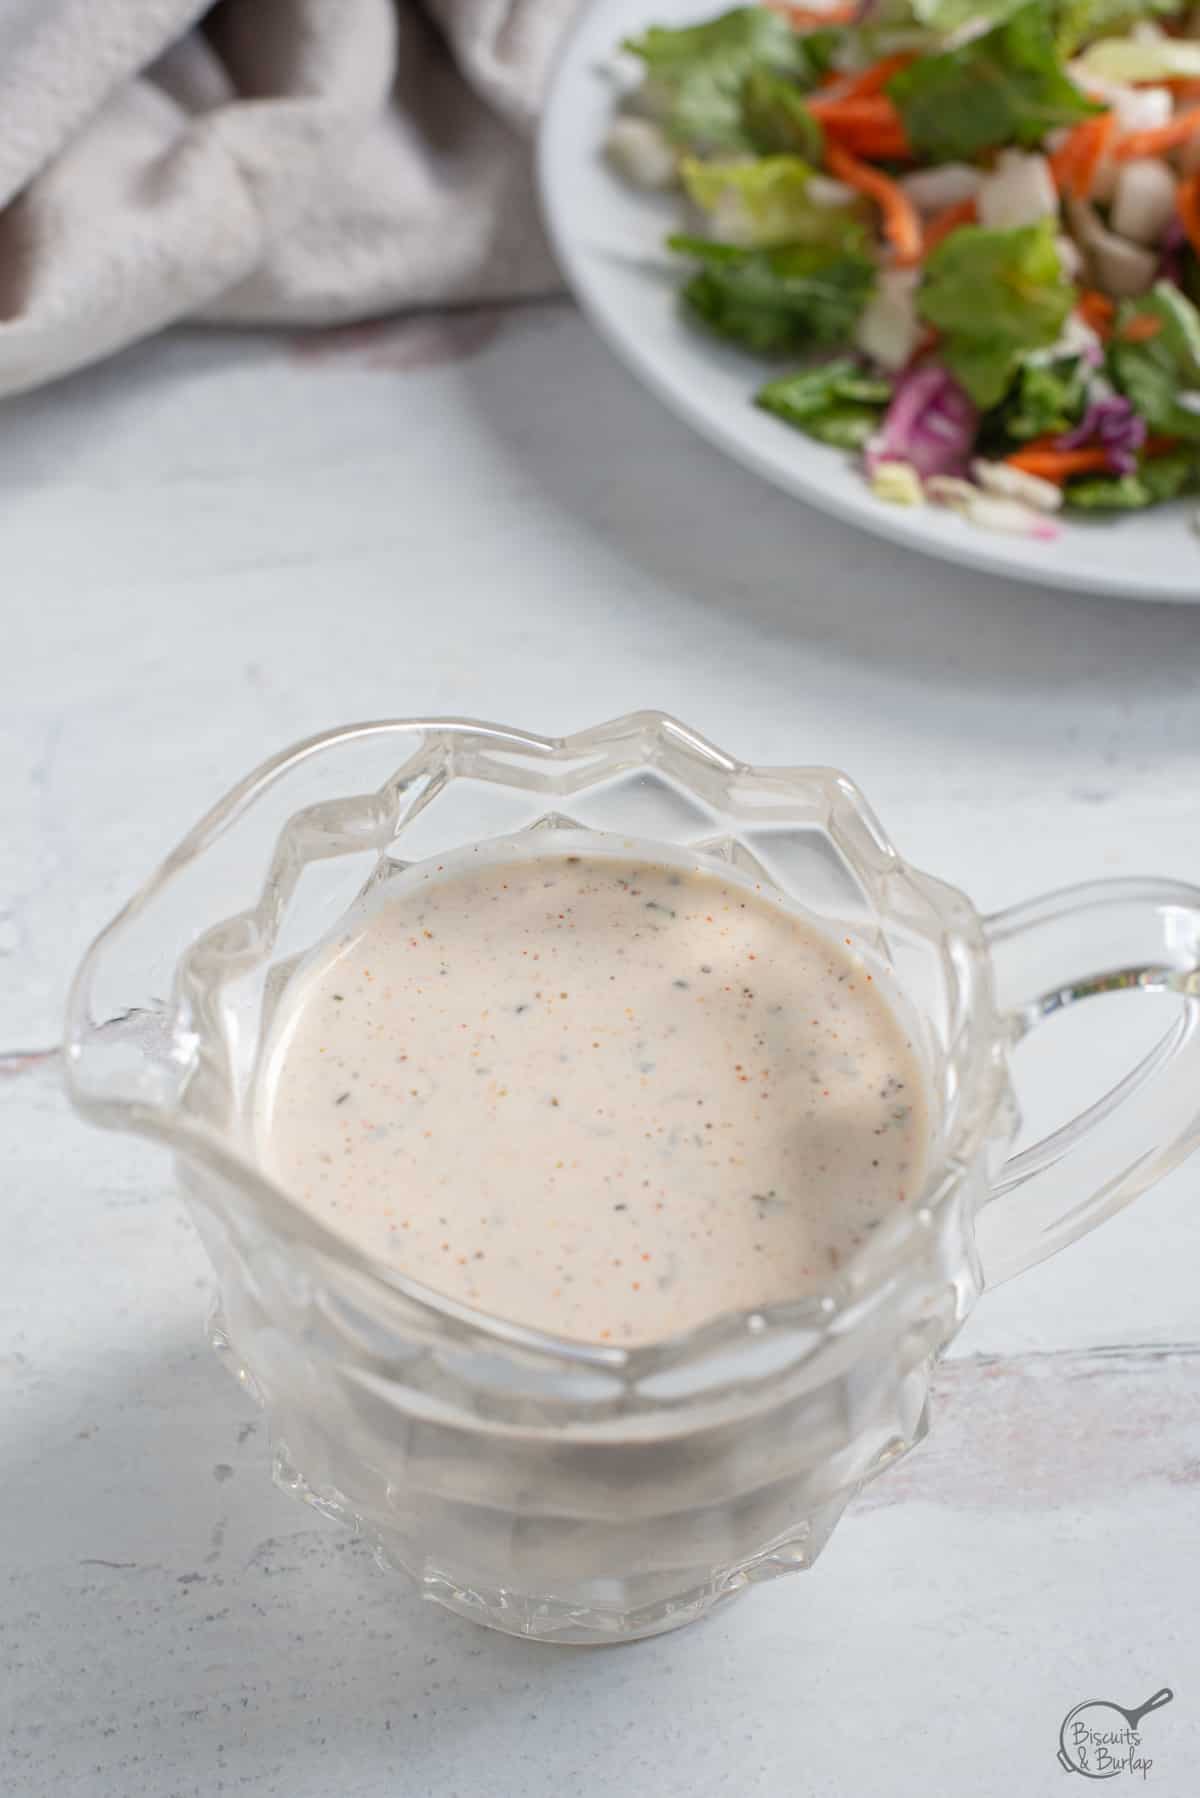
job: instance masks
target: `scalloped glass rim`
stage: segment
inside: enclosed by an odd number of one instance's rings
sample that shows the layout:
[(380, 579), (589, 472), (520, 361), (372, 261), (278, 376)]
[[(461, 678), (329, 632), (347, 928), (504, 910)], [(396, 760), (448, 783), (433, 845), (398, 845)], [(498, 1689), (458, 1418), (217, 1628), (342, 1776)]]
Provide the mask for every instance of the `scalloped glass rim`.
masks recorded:
[[(268, 759), (241, 780), (198, 821), (90, 945), (69, 990), (64, 1063), (66, 1086), (74, 1106), (96, 1123), (150, 1137), (204, 1165), (253, 1196), (278, 1234), (350, 1270), (374, 1287), (430, 1311), (451, 1328), (510, 1351), (621, 1373), (633, 1381), (704, 1359), (744, 1339), (775, 1331), (817, 1343), (854, 1330), (886, 1300), (932, 1230), (935, 1214), (986, 1142), (1009, 1085), (992, 1018), (976, 1019), (978, 1044), (969, 1059), (956, 1126), (916, 1208), (888, 1221), (824, 1295), (721, 1316), (660, 1342), (625, 1348), (589, 1344), (539, 1332), (458, 1302), (385, 1264), (374, 1261), (270, 1181), (216, 1129), (184, 1110), (126, 1098), (96, 1097), (78, 1077), (86, 1037), (101, 1027), (89, 1014), (89, 989), (98, 962), (110, 940), (139, 914), (169, 881), (228, 829), (274, 783), (307, 759), (339, 744), (392, 734), (428, 738), (462, 733), (506, 751), (536, 790), (562, 796), (647, 762), (630, 745), (648, 737), (686, 756), (696, 794), (728, 800), (735, 785), (742, 805), (753, 795), (776, 806), (787, 798), (798, 813), (819, 793), (832, 828), (855, 843), (855, 869), (869, 861), (873, 873), (898, 883), (934, 916), (953, 959), (987, 970), (979, 917), (963, 893), (906, 865), (849, 777), (832, 768), (755, 766), (738, 761), (668, 714), (643, 710), (565, 737), (552, 738), (465, 718), (391, 719), (347, 725), (303, 740)], [(220, 930), (244, 930), (247, 940), (273, 942), (289, 889), (285, 865), (292, 854), (286, 828), (281, 834), (256, 905), (223, 921)], [(395, 821), (385, 808), (411, 783), (414, 755), (379, 790), (337, 800), (343, 851), (372, 846), (344, 824), (350, 814), (384, 827)], [(307, 807), (309, 819), (324, 807)]]

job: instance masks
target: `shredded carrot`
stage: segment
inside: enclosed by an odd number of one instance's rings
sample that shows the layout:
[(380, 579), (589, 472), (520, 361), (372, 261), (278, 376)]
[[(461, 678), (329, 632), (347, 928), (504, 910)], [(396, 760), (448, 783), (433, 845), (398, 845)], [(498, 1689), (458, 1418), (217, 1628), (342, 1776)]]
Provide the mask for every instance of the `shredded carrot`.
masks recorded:
[(899, 133), (881, 132), (836, 126), (832, 129), (826, 128), (826, 136), (835, 144), (867, 162), (912, 162), (913, 154), (907, 140)]
[(1076, 199), (1085, 200), (1091, 196), (1100, 166), (1109, 147), (1115, 130), (1115, 114), (1110, 111), (1095, 116), (1082, 125), (1080, 146), (1067, 179), (1068, 190)]
[(1074, 155), (1072, 140), (1069, 136), (1058, 149), (1051, 154), (1048, 160), (1051, 177), (1056, 188), (1061, 192), (1064, 188), (1070, 173)]
[(1080, 199), (1088, 198), (1093, 188), (1099, 167), (1109, 146), (1116, 120), (1111, 111), (1091, 116), (1075, 127), (1058, 151), (1050, 159), (1051, 175), (1058, 189)]
[(868, 162), (899, 161), (912, 161), (912, 151), (902, 132), (836, 119), (822, 121), (822, 130), (827, 141)]
[(808, 110), (819, 122), (827, 137), (843, 148), (868, 160), (905, 160), (912, 154), (900, 116), (892, 102), (882, 93), (855, 97), (818, 97), (808, 102)]
[[(1108, 451), (1098, 444), (1069, 450), (1056, 447), (1059, 440), (1052, 436), (1045, 436), (1031, 441), (1021, 449), (1004, 458), (1005, 464), (1019, 470), (1061, 484), (1075, 475), (1111, 471)], [(1147, 438), (1140, 451), (1142, 459), (1151, 459), (1168, 453), (1177, 446), (1178, 439), (1164, 436)]]
[(1161, 156), (1186, 142), (1200, 130), (1200, 107), (1177, 114), (1163, 126), (1127, 134), (1116, 143), (1113, 153), (1117, 160)]
[(1076, 475), (1097, 472), (1111, 472), (1108, 450), (1098, 445), (1066, 450), (1055, 448), (1043, 442), (1032, 444), (1004, 458), (1005, 464), (1017, 470), (1059, 484)]
[(1109, 296), (1095, 289), (1085, 289), (1080, 292), (1076, 305), (1076, 310), (1086, 324), (1103, 339), (1110, 335), (1115, 311), (1115, 304)]
[(825, 164), (833, 176), (869, 196), (879, 207), (883, 232), (895, 250), (898, 262), (903, 265), (918, 262), (921, 251), (921, 226), (916, 208), (898, 183), (880, 171), (869, 166), (836, 144), (826, 142)]
[(1161, 331), (1163, 327), (1161, 319), (1153, 314), (1138, 314), (1130, 318), (1120, 329), (1118, 334), (1121, 340), (1128, 343), (1140, 343), (1156, 337)]
[(906, 140), (900, 134), (875, 132), (836, 125), (832, 128), (826, 127), (825, 132), (827, 140), (868, 163), (912, 161), (912, 154)]
[(819, 95), (806, 102), (807, 106), (812, 115), (823, 123), (834, 121), (876, 128), (902, 129), (900, 118), (893, 102), (884, 94), (847, 95), (825, 96)]
[(1200, 255), (1200, 175), (1193, 174), (1180, 181), (1177, 190), (1177, 210), (1186, 235), (1193, 250)]
[(973, 223), (977, 218), (977, 206), (974, 197), (969, 197), (945, 207), (931, 217), (924, 226), (921, 251), (922, 260), (928, 257), (944, 239), (962, 226)]
[(1057, 149), (1050, 155), (1049, 164), (1051, 175), (1056, 187), (1061, 191), (1065, 188), (1070, 177), (1080, 149), (1080, 134), (1086, 124), (1090, 124), (1090, 118), (1071, 130)]

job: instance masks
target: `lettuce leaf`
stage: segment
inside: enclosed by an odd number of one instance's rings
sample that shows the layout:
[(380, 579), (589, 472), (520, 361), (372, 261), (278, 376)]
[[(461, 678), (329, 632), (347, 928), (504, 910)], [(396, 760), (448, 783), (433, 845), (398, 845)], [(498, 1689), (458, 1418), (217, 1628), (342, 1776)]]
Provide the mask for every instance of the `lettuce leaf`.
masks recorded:
[(1074, 301), (1074, 289), (1064, 278), (1052, 220), (1002, 231), (967, 225), (948, 236), (929, 257), (917, 301), (918, 314), (942, 333), (941, 358), (981, 409), (997, 405), (1009, 388), (1023, 352), (1050, 346), (1057, 340)]
[(769, 382), (756, 394), (754, 403), (815, 438), (843, 449), (861, 450), (878, 429), (892, 392), (889, 382), (863, 374), (853, 359), (843, 358), (812, 369), (801, 370)]
[[(912, 42), (902, 47), (932, 50), (941, 48), (940, 42), (967, 28), (999, 23), (1018, 11), (1029, 0), (874, 0), (858, 31), (868, 49), (874, 34), (907, 32)], [(1052, 21), (1056, 43), (1061, 55), (1072, 56), (1084, 44), (1103, 35), (1126, 35), (1138, 22), (1176, 17), (1185, 12), (1192, 0), (1043, 0), (1043, 9)]]
[(820, 162), (823, 151), (823, 134), (820, 126), (805, 104), (801, 92), (794, 82), (769, 68), (751, 68), (744, 79), (741, 90), (742, 128), (754, 149), (763, 154), (797, 152), (812, 162)]
[(790, 71), (807, 91), (816, 88), (835, 67), (839, 52), (844, 51), (852, 36), (843, 26), (816, 27), (799, 33), (793, 29), (795, 66), (790, 65)]
[(759, 352), (802, 348), (809, 345), (846, 343), (875, 282), (875, 266), (868, 257), (852, 249), (833, 251), (819, 246), (791, 245), (768, 249), (742, 249), (700, 238), (681, 236), (668, 239), (669, 247), (703, 264), (685, 286), (682, 298), (689, 311), (714, 332)]
[[(1182, 292), (1168, 282), (1159, 282), (1150, 293), (1122, 307), (1109, 349), (1109, 371), (1114, 382), (1153, 432), (1200, 442), (1200, 414), (1179, 403), (1179, 395), (1188, 393), (1200, 396), (1200, 312)], [(1158, 335), (1137, 343), (1124, 342), (1120, 333), (1129, 320), (1138, 316), (1154, 316), (1162, 325)]]
[(831, 207), (815, 204), (809, 197), (810, 166), (799, 157), (779, 155), (755, 159), (706, 161), (686, 157), (679, 166), (684, 186), (693, 203), (710, 215), (715, 238), (745, 248), (791, 243), (824, 244), (832, 247), (861, 248), (867, 239), (860, 202)]
[(622, 47), (642, 60), (651, 74), (672, 74), (719, 58), (749, 55), (758, 63), (801, 75), (809, 69), (811, 57), (802, 34), (797, 33), (781, 15), (759, 5), (737, 7), (701, 23), (683, 27), (650, 26), (639, 38), (625, 39)]
[(1191, 450), (1176, 450), (1163, 455), (1143, 460), (1136, 472), (1119, 477), (1100, 477), (1081, 479), (1068, 483), (1064, 489), (1064, 502), (1067, 506), (1086, 511), (1119, 511), (1140, 510), (1175, 498), (1195, 488), (1200, 480), (1200, 468), (1196, 452)]
[(1074, 124), (1100, 109), (1076, 89), (1063, 70), (1045, 0), (1028, 0), (1011, 16), (959, 48), (917, 59), (888, 82), (887, 91), (901, 114), (908, 137), (919, 154), (931, 160), (970, 160), (991, 147), (1009, 144), (1037, 147), (1052, 128)]
[(767, 70), (812, 86), (821, 77), (840, 32), (798, 33), (784, 18), (763, 5), (736, 8), (701, 24), (677, 29), (653, 26), (638, 38), (626, 40), (623, 47), (645, 63), (645, 97), (673, 139), (696, 148), (754, 149), (743, 118), (743, 86), (753, 70)]
[(1042, 436), (1067, 434), (1082, 418), (1086, 406), (1088, 370), (1080, 357), (1065, 357), (1049, 363), (1022, 363), (1017, 371), (1012, 392), (999, 412), (986, 422), (989, 438), (995, 431), (1003, 441), (1025, 442)]

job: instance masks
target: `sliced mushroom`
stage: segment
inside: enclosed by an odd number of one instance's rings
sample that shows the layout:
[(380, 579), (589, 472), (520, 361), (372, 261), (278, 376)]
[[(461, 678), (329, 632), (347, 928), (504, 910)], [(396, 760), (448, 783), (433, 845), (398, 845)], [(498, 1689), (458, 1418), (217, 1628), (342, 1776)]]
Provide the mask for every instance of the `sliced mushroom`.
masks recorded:
[(1085, 63), (1076, 61), (1068, 65), (1068, 70), (1076, 84), (1088, 97), (1111, 108), (1119, 135), (1157, 128), (1169, 122), (1174, 110), (1174, 98), (1170, 89), (1159, 85), (1138, 86), (1097, 76)]
[(1175, 181), (1167, 165), (1157, 158), (1137, 158), (1124, 161), (1117, 176), (1109, 215), (1112, 231), (1119, 236), (1143, 245), (1157, 244), (1175, 212)]
[(950, 162), (908, 173), (899, 178), (899, 184), (912, 202), (921, 212), (932, 213), (974, 197), (979, 188), (982, 177), (980, 170), (968, 164)]
[(980, 222), (987, 228), (1004, 229), (1035, 223), (1043, 217), (1056, 217), (1058, 208), (1058, 196), (1047, 158), (1039, 154), (1028, 154), (1015, 150), (1002, 150), (997, 157), (994, 169), (981, 180), (977, 201)]
[(1114, 91), (1113, 108), (1117, 115), (1117, 128), (1123, 134), (1159, 128), (1169, 122), (1174, 112), (1175, 102), (1171, 89), (1162, 86), (1119, 84)]
[(859, 318), (854, 336), (855, 346), (889, 372), (899, 372), (910, 360), (921, 338), (923, 327), (917, 315), (915, 302), (919, 273), (914, 269), (886, 269), (880, 274), (875, 290)]
[(1066, 209), (1072, 235), (1085, 256), (1092, 283), (1114, 298), (1133, 297), (1147, 291), (1154, 283), (1158, 266), (1158, 255), (1108, 229), (1090, 203), (1073, 198), (1067, 198)]

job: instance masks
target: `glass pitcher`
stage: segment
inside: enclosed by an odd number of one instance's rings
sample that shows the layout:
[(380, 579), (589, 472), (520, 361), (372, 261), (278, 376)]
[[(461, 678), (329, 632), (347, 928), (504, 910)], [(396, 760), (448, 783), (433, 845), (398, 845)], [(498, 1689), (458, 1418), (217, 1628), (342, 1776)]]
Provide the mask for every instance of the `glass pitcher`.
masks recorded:
[[(757, 1582), (811, 1565), (852, 1495), (924, 1436), (931, 1368), (984, 1289), (1051, 1255), (1124, 1205), (1194, 1146), (1200, 1109), (1199, 890), (1168, 882), (1121, 880), (1080, 886), (983, 919), (960, 892), (905, 865), (851, 782), (831, 769), (746, 767), (670, 717), (644, 712), (556, 741), (470, 720), (391, 721), (349, 726), (296, 745), (255, 770), (197, 824), (89, 949), (71, 990), (65, 1057), (70, 1098), (89, 1119), (164, 1142), (218, 1277), (211, 1339), (269, 1416), (278, 1483), (364, 1533), (384, 1564), (405, 1569), (430, 1599), (512, 1634), (571, 1643), (611, 1643), (676, 1628)], [(365, 1255), (278, 1190), (256, 1164), (247, 1120), (260, 1047), (291, 971), (363, 895), (430, 855), (532, 832), (551, 850), (634, 839), (782, 896), (892, 970), (912, 1015), (934, 1095), (934, 1144), (921, 1203), (883, 1225), (820, 1295), (714, 1321), (668, 1340), (626, 1348), (561, 1340), (476, 1311)], [(1132, 1073), (1067, 1126), (1017, 1156), (1009, 1052), (1040, 1019), (1066, 1005), (1122, 987), (1177, 996), (1173, 1027)]]

